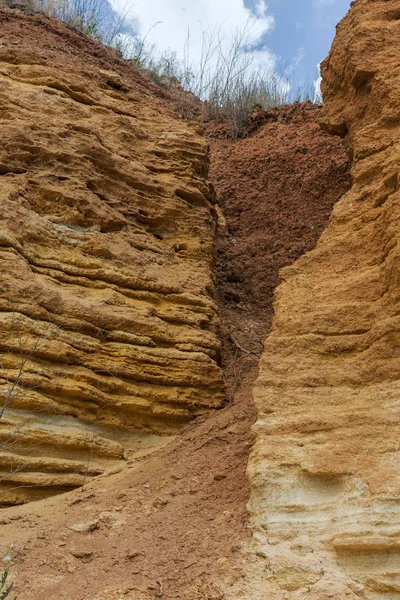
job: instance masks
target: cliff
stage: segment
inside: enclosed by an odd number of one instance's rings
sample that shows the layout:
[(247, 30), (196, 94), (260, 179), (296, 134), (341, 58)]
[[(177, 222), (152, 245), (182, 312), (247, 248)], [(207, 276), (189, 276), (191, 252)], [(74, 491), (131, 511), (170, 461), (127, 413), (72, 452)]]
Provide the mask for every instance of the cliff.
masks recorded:
[[(225, 218), (218, 218), (213, 188), (207, 181), (209, 153), (200, 127), (177, 120), (168, 94), (83, 37), (47, 20), (3, 12), (1, 49), (2, 211), (1, 281), (3, 391), (18, 381), (17, 392), (1, 417), (3, 504), (20, 503), (81, 486), (69, 493), (1, 510), (1, 556), (13, 545), (12, 576), (18, 598), (52, 600), (155, 600), (240, 600), (392, 600), (399, 596), (399, 469), (398, 465), (399, 267), (398, 115), (399, 109), (398, 25), (400, 2), (357, 0), (339, 28), (331, 53), (323, 65), (325, 108), (301, 105), (257, 115), (263, 124), (244, 140), (223, 140), (210, 126), (212, 177)], [(281, 267), (272, 331), (266, 340), (255, 390), (258, 420), (250, 437), (254, 414), (251, 391), (264, 334), (270, 332), (273, 293)], [(224, 411), (215, 411), (222, 403), (221, 362), (230, 400)], [(244, 469), (254, 439), (248, 470), (251, 489), (249, 529), (246, 508), (249, 492)], [(347, 163), (340, 136), (352, 162), (352, 186), (349, 192)], [(222, 318), (220, 350), (218, 312)], [(222, 236), (215, 243), (217, 223)]]
[(0, 319), (0, 384), (6, 409), (0, 420), (0, 505), (19, 503), (82, 485), (89, 477), (162, 445), (194, 417), (221, 406), (224, 394), (219, 361), (218, 318), (214, 299), (214, 242), (217, 220), (213, 190), (207, 179), (208, 146), (197, 128), (177, 119), (167, 94), (110, 53), (62, 25), (39, 17), (24, 17), (10, 10), (0, 12), (1, 35), (0, 56), (0, 189), (1, 195), (0, 266), (1, 278)]
[(259, 414), (255, 429), (256, 443), (251, 455), (248, 471), (252, 487), (250, 510), (255, 543), (249, 565), (246, 586), (234, 597), (314, 600), (367, 598), (371, 600), (398, 598), (400, 588), (398, 563), (400, 550), (399, 511), (400, 490), (399, 431), (399, 366), (400, 362), (399, 311), (399, 268), (400, 194), (398, 185), (400, 116), (399, 34), (400, 2), (357, 0), (340, 25), (330, 54), (322, 65), (324, 106), (322, 125), (325, 130), (344, 137), (352, 162), (353, 187), (336, 205), (328, 227), (314, 250), (280, 273), (283, 281), (275, 295), (275, 314), (272, 333), (267, 339), (254, 394)]
[(220, 128), (211, 125), (206, 129), (210, 142), (210, 173), (226, 225), (217, 241), (216, 296), (221, 320), (222, 362), (229, 401), (224, 410), (214, 411), (192, 422), (164, 448), (139, 460), (127, 461), (118, 474), (106, 473), (86, 482), (83, 488), (25, 505), (0, 510), (1, 541), (0, 556), (4, 556), (13, 543), (13, 563), (10, 574), (16, 596), (27, 600), (111, 600), (150, 600), (161, 597), (165, 600), (221, 600), (226, 597), (223, 589), (243, 580), (240, 549), (249, 538), (247, 503), (251, 491), (245, 472), (252, 441), (250, 429), (256, 419), (252, 394), (253, 382), (258, 373), (258, 357), (262, 343), (271, 326), (272, 308), (272, 291), (278, 280), (279, 269), (312, 248), (326, 225), (333, 205), (349, 187), (348, 161), (340, 139), (323, 132), (317, 122), (322, 109), (308, 103), (269, 111), (263, 116), (264, 124), (245, 140), (219, 139)]

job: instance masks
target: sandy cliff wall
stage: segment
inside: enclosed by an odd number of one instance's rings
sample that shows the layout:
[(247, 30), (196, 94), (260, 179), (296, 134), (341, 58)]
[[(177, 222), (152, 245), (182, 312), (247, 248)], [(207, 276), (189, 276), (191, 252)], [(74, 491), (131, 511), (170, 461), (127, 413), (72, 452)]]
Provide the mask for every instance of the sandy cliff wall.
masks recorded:
[[(340, 139), (322, 131), (317, 122), (322, 109), (306, 103), (267, 112), (261, 129), (245, 140), (211, 139), (210, 172), (226, 222), (226, 235), (220, 239), (217, 263), (217, 294), (223, 338), (222, 361), (228, 392), (234, 398), (224, 410), (217, 411), (191, 424), (164, 449), (129, 465), (118, 474), (96, 478), (80, 489), (27, 505), (0, 510), (0, 556), (5, 555), (14, 543), (14, 563), (9, 577), (16, 583), (13, 592), (24, 600), (117, 600), (151, 600), (160, 596), (165, 600), (222, 600), (221, 586), (240, 579), (240, 547), (249, 537), (247, 508), (250, 488), (245, 472), (252, 443), (250, 431), (256, 417), (252, 393), (253, 384), (258, 372), (256, 355), (247, 356), (234, 345), (233, 338), (242, 348), (260, 350), (258, 338), (270, 330), (272, 310), (271, 288), (278, 280), (278, 269), (313, 248), (326, 225), (334, 203), (349, 189), (348, 161)], [(88, 521), (98, 527), (89, 536), (76, 530), (76, 525)], [(209, 135), (220, 135), (220, 127), (209, 126)]]
[(213, 298), (214, 238), (217, 220), (212, 189), (207, 180), (208, 159), (206, 142), (196, 129), (175, 118), (161, 91), (122, 62), (60, 24), (0, 11), (0, 192), (1, 196), (0, 259), (0, 383), (4, 399), (16, 380), (23, 362), (21, 386), (0, 421), (0, 505), (16, 503), (79, 485), (89, 476), (102, 472), (107, 465), (160, 444), (159, 434), (172, 434), (193, 417), (222, 404), (222, 381), (218, 364), (217, 314)]
[(242, 595), (247, 598), (291, 599), (348, 599), (393, 600), (400, 597), (400, 455), (399, 451), (400, 281), (400, 194), (398, 182), (400, 159), (400, 38), (399, 34), (400, 2), (358, 0), (339, 26), (332, 51), (323, 65), (324, 129), (345, 136), (353, 163), (353, 187), (336, 206), (329, 225), (315, 249), (282, 272), (283, 282), (276, 293), (273, 332), (267, 339), (255, 395), (259, 416), (255, 430), (256, 441), (248, 469), (253, 491), (250, 506), (256, 546)]

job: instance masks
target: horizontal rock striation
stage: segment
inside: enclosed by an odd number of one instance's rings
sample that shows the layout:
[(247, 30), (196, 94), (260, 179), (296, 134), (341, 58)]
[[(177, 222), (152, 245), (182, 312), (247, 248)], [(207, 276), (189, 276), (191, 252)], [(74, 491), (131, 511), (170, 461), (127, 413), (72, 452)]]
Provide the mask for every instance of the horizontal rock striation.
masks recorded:
[(196, 128), (176, 119), (161, 91), (129, 67), (89, 41), (59, 24), (36, 17), (29, 17), (29, 31), (42, 41), (35, 53), (24, 32), (18, 33), (18, 14), (0, 10), (2, 37), (0, 48), (0, 216), (0, 382), (4, 412), (0, 421), (0, 505), (19, 503), (82, 485), (88, 478), (130, 456), (140, 455), (162, 444), (193, 417), (220, 406), (224, 395), (219, 360), (218, 319), (213, 297), (214, 238), (217, 222), (213, 190), (207, 180), (208, 147)]
[(250, 508), (255, 544), (243, 598), (330, 600), (345, 599), (393, 600), (400, 597), (400, 407), (399, 403), (400, 381), (400, 202), (399, 179), (400, 151), (400, 40), (399, 33), (400, 1), (357, 0), (339, 27), (332, 51), (322, 66), (324, 103), (323, 129), (344, 136), (352, 159), (353, 188), (336, 205), (329, 225), (315, 249), (282, 272), (282, 282), (276, 295), (273, 331), (267, 340), (255, 393), (259, 416), (255, 429), (256, 441), (249, 465), (252, 493)]

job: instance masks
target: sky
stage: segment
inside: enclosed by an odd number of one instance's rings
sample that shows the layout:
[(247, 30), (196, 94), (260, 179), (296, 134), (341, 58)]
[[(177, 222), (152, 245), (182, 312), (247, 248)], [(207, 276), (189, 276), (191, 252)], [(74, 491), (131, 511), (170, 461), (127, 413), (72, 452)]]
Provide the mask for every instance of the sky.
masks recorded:
[(275, 27), (267, 36), (269, 48), (293, 69), (294, 85), (313, 81), (317, 72), (317, 65), (327, 56), (335, 34), (335, 26), (346, 14), (350, 6), (350, 0), (269, 0), (268, 7), (275, 19)]
[[(189, 33), (190, 45), (190, 58), (195, 61), (201, 53), (202, 31), (214, 31), (218, 29), (220, 36), (227, 45), (234, 31), (248, 27), (249, 37), (248, 41), (249, 51), (253, 56), (256, 64), (269, 67), (274, 66), (288, 76), (293, 87), (311, 85), (318, 75), (317, 67), (327, 54), (335, 34), (335, 26), (346, 13), (350, 5), (350, 0), (134, 0), (134, 4), (127, 15), (138, 35), (145, 36), (161, 50), (172, 50), (183, 56), (185, 44)], [(120, 11), (127, 10), (125, 0), (111, 0), (115, 9)]]

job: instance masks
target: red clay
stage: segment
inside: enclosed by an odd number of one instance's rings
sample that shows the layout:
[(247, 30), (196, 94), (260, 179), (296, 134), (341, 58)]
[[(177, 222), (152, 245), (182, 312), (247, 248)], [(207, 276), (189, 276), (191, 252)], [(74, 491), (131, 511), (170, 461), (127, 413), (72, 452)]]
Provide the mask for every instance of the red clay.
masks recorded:
[(327, 223), (334, 204), (349, 189), (350, 180), (348, 159), (339, 139), (328, 135), (321, 130), (317, 122), (321, 108), (310, 102), (267, 111), (261, 118), (266, 122), (254, 134), (243, 140), (211, 140), (211, 176), (217, 191), (220, 204), (228, 222), (228, 234), (220, 244), (217, 271), (219, 300), (224, 310), (229, 309), (242, 318), (252, 317), (260, 324), (257, 333), (264, 336), (270, 328), (273, 314), (273, 292), (279, 281), (279, 270), (289, 264), (314, 247)]

